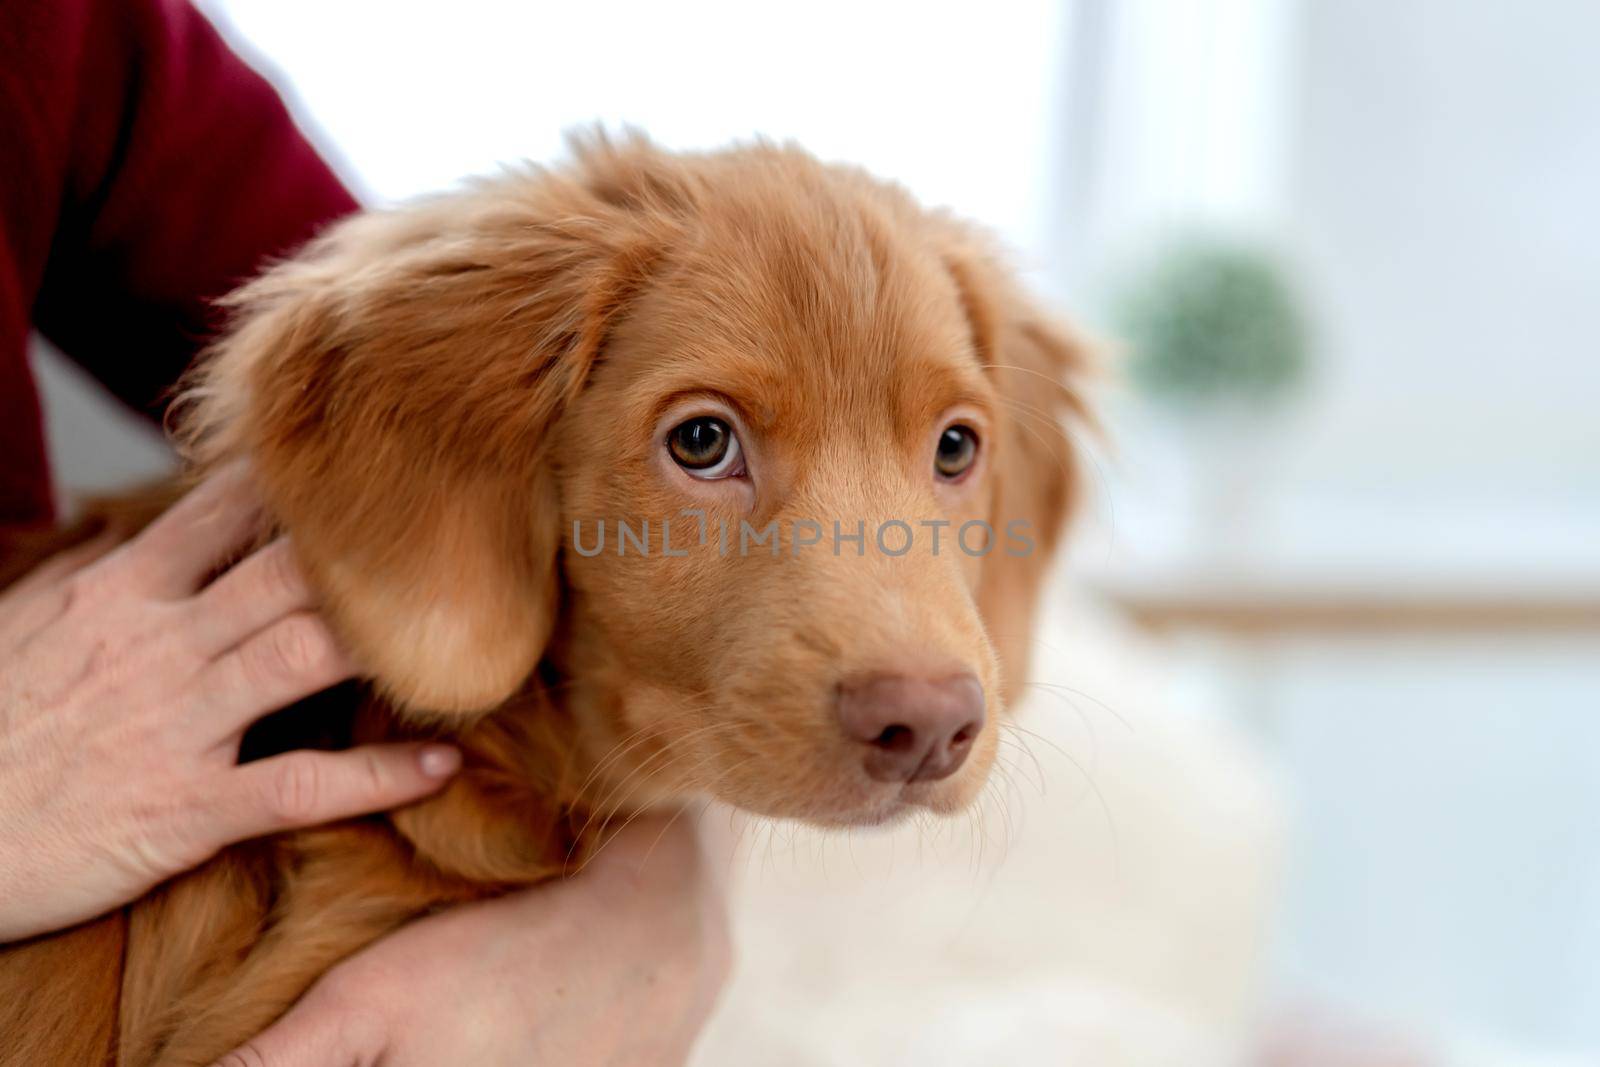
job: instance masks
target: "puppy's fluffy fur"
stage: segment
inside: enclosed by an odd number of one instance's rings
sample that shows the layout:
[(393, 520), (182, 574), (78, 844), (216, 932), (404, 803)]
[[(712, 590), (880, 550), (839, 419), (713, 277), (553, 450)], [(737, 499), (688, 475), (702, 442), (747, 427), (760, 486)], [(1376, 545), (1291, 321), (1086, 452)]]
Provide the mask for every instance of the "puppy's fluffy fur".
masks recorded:
[[(977, 796), (995, 752), (998, 710), (1026, 673), (1034, 596), (1072, 498), (1074, 459), (1060, 421), (1084, 414), (1074, 386), (1083, 350), (1024, 297), (975, 232), (854, 169), (823, 165), (798, 150), (762, 145), (703, 155), (668, 155), (642, 140), (589, 138), (562, 169), (511, 173), (417, 205), (351, 218), (229, 299), (235, 323), (188, 384), (181, 428), (200, 470), (246, 456), (257, 471), (276, 526), (289, 532), (330, 618), (371, 679), (370, 695), (324, 697), (316, 714), (350, 714), (355, 739), (443, 734), (463, 745), (466, 769), (440, 796), (387, 816), (245, 843), (107, 918), (0, 952), (0, 1027), (6, 1064), (205, 1064), (268, 1024), (333, 963), (422, 911), (571, 871), (614, 819), (642, 807), (706, 795), (760, 813), (841, 826), (884, 821), (912, 807), (955, 812)], [(842, 680), (882, 672), (972, 672), (982, 683), (991, 712), (964, 768), (943, 780), (893, 787), (867, 778), (832, 709)], [(865, 523), (868, 547), (769, 554), (659, 553), (660, 520), (677, 520), (676, 545), (692, 545), (688, 507), (731, 525)], [(670, 464), (662, 427), (704, 412), (724, 418), (740, 433), (750, 476), (704, 483)], [(652, 520), (653, 554), (575, 553), (573, 523)], [(886, 520), (948, 522), (944, 551), (892, 557), (875, 549), (870, 531)], [(1027, 523), (1031, 553), (952, 551), (953, 530), (970, 519)], [(933, 476), (937, 435), (956, 416), (981, 437), (978, 464), (957, 484)]]

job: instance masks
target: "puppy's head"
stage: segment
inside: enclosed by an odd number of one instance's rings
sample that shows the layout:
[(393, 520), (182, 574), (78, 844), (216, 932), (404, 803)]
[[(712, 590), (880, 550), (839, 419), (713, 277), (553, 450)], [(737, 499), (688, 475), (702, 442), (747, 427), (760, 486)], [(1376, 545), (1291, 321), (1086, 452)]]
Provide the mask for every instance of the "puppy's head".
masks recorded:
[(1080, 366), (1078, 346), (1037, 314), (970, 231), (855, 171), (823, 166), (797, 151), (763, 147), (674, 157), (640, 142), (593, 141), (566, 171), (506, 176), (419, 206), (353, 219), (239, 293), (239, 322), (197, 377), (191, 434), (204, 460), (248, 454), (339, 629), (383, 692), (411, 715), (469, 714), (505, 701), (544, 658), (568, 682), (568, 701), (597, 769), (590, 802), (607, 808), (700, 791), (751, 810), (836, 823), (879, 822), (915, 805), (949, 812), (975, 796), (992, 762), (1001, 707), (1025, 674), (1032, 603), (1071, 497), (1074, 461), (1060, 420), (1080, 411), (1067, 381)]

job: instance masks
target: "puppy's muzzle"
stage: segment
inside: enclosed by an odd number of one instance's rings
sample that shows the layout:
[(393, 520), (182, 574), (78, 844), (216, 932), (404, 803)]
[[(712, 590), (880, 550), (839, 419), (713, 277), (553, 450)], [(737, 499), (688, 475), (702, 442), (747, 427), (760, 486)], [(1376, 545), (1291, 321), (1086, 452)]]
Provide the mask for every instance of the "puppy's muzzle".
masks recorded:
[(970, 672), (939, 679), (893, 674), (876, 674), (840, 685), (836, 707), (845, 734), (863, 747), (863, 766), (869, 777), (880, 782), (924, 782), (946, 778), (962, 766), (985, 721), (985, 702), (982, 684)]

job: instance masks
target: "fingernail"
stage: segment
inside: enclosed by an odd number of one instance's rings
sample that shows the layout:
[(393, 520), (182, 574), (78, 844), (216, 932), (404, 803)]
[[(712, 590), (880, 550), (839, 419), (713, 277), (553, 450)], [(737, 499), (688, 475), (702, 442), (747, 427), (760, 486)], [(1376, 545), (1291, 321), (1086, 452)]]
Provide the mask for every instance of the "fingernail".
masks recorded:
[(461, 766), (461, 755), (458, 749), (444, 744), (428, 744), (421, 749), (418, 756), (419, 767), (424, 775), (435, 778), (442, 778), (454, 774)]

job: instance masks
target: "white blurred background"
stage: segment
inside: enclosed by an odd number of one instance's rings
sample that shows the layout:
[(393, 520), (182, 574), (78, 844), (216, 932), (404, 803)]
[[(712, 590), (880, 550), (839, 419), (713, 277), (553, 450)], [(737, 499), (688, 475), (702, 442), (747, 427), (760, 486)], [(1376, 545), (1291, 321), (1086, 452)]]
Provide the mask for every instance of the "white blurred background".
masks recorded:
[[(1173, 715), (1212, 717), (1249, 732), (1275, 766), (1289, 823), (1288, 860), (1260, 990), (1261, 1015), (1393, 1034), (1419, 1056), (1348, 1063), (1600, 1063), (1600, 346), (1600, 7), (1591, 0), (1078, 0), (1074, 2), (538, 5), (493, 1), (207, 0), (201, 5), (280, 86), (341, 172), (372, 202), (391, 202), (511, 160), (559, 158), (563, 130), (595, 121), (635, 124), (669, 147), (711, 147), (759, 133), (866, 166), (1001, 232), (1039, 289), (1103, 336), (1117, 335), (1116, 293), (1172, 234), (1197, 229), (1269, 250), (1305, 316), (1307, 371), (1296, 389), (1227, 426), (1231, 441), (1194, 428), (1214, 417), (1119, 388), (1109, 398), (1114, 449), (1102, 455), (1074, 564), (1089, 594), (1150, 631), (1174, 676)], [(165, 463), (162, 452), (47, 352), (40, 355), (54, 451), (69, 491), (115, 484)]]

